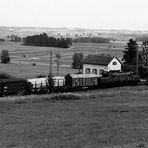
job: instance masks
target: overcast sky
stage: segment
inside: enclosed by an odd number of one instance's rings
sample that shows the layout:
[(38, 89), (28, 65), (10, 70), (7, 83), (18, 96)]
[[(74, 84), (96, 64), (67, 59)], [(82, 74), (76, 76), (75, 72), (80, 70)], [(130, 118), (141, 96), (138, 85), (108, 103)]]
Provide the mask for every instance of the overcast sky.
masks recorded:
[(148, 0), (0, 0), (0, 26), (8, 26), (41, 27), (51, 27), (53, 28), (58, 27), (79, 28), (102, 29), (117, 29), (140, 30), (148, 30)]

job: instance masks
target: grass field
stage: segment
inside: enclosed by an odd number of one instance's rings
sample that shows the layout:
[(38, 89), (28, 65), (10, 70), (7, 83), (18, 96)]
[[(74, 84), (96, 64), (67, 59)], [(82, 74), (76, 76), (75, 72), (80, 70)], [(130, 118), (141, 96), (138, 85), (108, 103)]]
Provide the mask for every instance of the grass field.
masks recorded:
[[(56, 53), (61, 53), (61, 58), (60, 60), (61, 62), (59, 75), (63, 76), (68, 73), (78, 72), (78, 70), (74, 70), (71, 68), (72, 60), (72, 56), (74, 52), (83, 52), (85, 57), (88, 54), (109, 54), (112, 56), (122, 57), (125, 44), (119, 43), (110, 44), (106, 44), (100, 43), (101, 44), (93, 43), (74, 43), (73, 46), (67, 49), (58, 48), (46, 47), (26, 46), (24, 46), (19, 43), (12, 42), (8, 41), (4, 42), (0, 42), (0, 52), (4, 49), (9, 51), (10, 56), (11, 60), (11, 64), (9, 65), (4, 64), (0, 64), (0, 72), (6, 72), (13, 75), (17, 77), (30, 78), (36, 77), (36, 75), (44, 73), (44, 74), (48, 74), (49, 72), (50, 52), (51, 51), (53, 51), (53, 74), (56, 75), (56, 59), (55, 57)], [(32, 66), (33, 63), (36, 63), (37, 66)]]
[[(125, 87), (109, 89), (94, 90), (90, 91), (73, 93), (74, 96), (79, 96), (77, 100), (51, 100), (50, 97), (54, 98), (52, 94), (39, 96), (15, 97), (1, 98), (0, 103), (0, 147), (31, 148), (103, 148), (144, 148), (148, 147), (148, 86), (136, 86), (134, 87)], [(60, 93), (55, 95), (61, 95)]]

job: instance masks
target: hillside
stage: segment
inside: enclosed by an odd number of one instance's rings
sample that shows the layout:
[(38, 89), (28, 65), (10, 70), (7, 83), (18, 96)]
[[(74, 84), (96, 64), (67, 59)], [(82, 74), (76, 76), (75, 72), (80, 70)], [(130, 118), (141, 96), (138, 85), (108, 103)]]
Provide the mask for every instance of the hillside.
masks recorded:
[(14, 34), (19, 36), (24, 37), (28, 35), (40, 34), (41, 33), (46, 32), (49, 36), (62, 37), (60, 36), (67, 37), (81, 37), (81, 36), (85, 37), (90, 36), (88, 37), (94, 36), (108, 38), (112, 38), (116, 39), (120, 41), (126, 41), (131, 38), (135, 37), (137, 35), (148, 35), (148, 31), (139, 31), (121, 30), (102, 30), (92, 29), (74, 28), (47, 28), (29, 27), (7, 27), (1, 26), (0, 29), (0, 37), (2, 38), (6, 38), (6, 36)]
[(56, 100), (57, 96), (62, 96), (62, 94), (33, 96), (21, 97), (22, 96), (15, 97), (1, 98), (0, 103), (0, 116), (1, 120), (0, 124), (1, 128), (0, 136), (1, 138), (0, 143), (0, 147), (19, 147), (24, 148), (28, 147), (33, 148), (33, 147), (38, 148), (42, 147), (47, 148), (51, 147), (53, 148), (57, 148), (61, 147), (66, 148), (83, 148), (81, 147), (90, 148), (99, 148), (97, 147), (106, 148), (133, 148), (148, 147), (148, 125), (147, 127), (148, 119), (148, 90), (147, 86), (136, 86), (134, 87), (126, 87), (107, 89), (96, 90), (85, 92), (78, 92), (70, 95), (76, 97), (70, 97), (77, 100)]

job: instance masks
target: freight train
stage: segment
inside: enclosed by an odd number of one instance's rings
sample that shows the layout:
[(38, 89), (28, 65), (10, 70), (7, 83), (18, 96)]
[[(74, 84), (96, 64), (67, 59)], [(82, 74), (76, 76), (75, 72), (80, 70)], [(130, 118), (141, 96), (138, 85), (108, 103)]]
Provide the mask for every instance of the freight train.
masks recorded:
[[(54, 86), (53, 87), (53, 91), (57, 92), (58, 91), (67, 91), (78, 90), (88, 88), (86, 89), (97, 88), (116, 87), (120, 86), (131, 85), (136, 85), (140, 82), (140, 78), (139, 75), (136, 75), (131, 72), (127, 72), (129, 73), (103, 73), (101, 77), (95, 74), (68, 74), (64, 77), (53, 77)], [(43, 78), (25, 79), (10, 79), (0, 80), (0, 96), (2, 96), (14, 94), (22, 94), (41, 93), (47, 93), (49, 84), (48, 77)]]
[(135, 85), (139, 83), (140, 82), (140, 78), (139, 75), (134, 75), (134, 74), (130, 72), (128, 73), (106, 73), (102, 74), (102, 77), (98, 76), (94, 74), (78, 74), (66, 75), (65, 78), (65, 85), (67, 88), (68, 89), (73, 89), (90, 88), (103, 88), (119, 86), (131, 85)]

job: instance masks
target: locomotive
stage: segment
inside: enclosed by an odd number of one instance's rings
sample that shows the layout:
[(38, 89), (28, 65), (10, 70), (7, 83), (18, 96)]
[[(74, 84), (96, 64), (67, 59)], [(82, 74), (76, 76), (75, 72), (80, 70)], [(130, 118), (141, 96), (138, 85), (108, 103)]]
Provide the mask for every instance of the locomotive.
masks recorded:
[[(58, 92), (62, 90), (63, 91), (68, 91), (81, 89), (96, 88), (116, 87), (120, 86), (131, 85), (136, 85), (140, 82), (140, 78), (139, 75), (136, 75), (131, 72), (126, 73), (118, 72), (113, 73), (109, 72), (107, 73), (103, 73), (102, 76), (99, 76), (95, 74), (68, 74), (64, 77), (53, 77), (54, 86), (53, 87), (53, 91)], [(0, 80), (0, 96), (15, 94), (22, 94), (41, 93), (47, 93), (48, 91), (48, 86), (49, 84), (48, 77), (46, 77), (44, 78), (24, 79), (8, 79)]]

